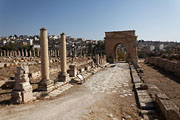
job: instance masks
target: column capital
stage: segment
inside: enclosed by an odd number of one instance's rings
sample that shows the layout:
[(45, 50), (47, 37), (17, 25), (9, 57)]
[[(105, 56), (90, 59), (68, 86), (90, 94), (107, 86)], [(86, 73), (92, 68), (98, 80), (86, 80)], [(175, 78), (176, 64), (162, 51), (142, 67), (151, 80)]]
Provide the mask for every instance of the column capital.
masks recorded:
[(48, 30), (44, 27), (43, 27), (39, 30)]
[(64, 31), (63, 33), (62, 31), (61, 35), (65, 35)]

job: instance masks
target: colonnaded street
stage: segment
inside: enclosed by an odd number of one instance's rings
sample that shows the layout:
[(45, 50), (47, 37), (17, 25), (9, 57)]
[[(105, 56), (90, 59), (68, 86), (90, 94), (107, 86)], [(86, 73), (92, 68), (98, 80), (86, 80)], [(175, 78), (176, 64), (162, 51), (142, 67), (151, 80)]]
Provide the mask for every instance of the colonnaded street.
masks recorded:
[(0, 109), (0, 120), (33, 120), (37, 119), (46, 120), (101, 120), (118, 120), (122, 119), (131, 120), (140, 120), (138, 113), (138, 108), (137, 108), (132, 85), (130, 73), (129, 64), (127, 63), (115, 63), (117, 64), (112, 64), (93, 75), (88, 79), (81, 85), (75, 85), (58, 96), (52, 98), (40, 100), (36, 100), (35, 102), (26, 104), (6, 106)]

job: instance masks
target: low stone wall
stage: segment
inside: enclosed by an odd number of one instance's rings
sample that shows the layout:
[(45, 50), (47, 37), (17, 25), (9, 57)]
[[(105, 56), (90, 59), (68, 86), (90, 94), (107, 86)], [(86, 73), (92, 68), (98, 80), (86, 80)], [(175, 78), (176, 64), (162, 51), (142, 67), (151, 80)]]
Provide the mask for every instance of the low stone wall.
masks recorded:
[(75, 76), (79, 73), (78, 72), (80, 73), (86, 71), (84, 70), (89, 70), (92, 66), (93, 68), (93, 60), (88, 60), (86, 61), (85, 61), (79, 64), (73, 64), (69, 66), (70, 70), (69, 71), (70, 77), (77, 77)]
[(151, 58), (146, 58), (145, 62), (156, 66), (164, 70), (165, 71), (169, 72), (177, 76), (178, 77), (180, 77), (180, 62), (178, 63), (170, 61), (169, 60), (158, 57), (149, 57)]
[(163, 114), (166, 120), (180, 120), (180, 112), (178, 107), (164, 94), (156, 94), (155, 96), (155, 100), (158, 107)]

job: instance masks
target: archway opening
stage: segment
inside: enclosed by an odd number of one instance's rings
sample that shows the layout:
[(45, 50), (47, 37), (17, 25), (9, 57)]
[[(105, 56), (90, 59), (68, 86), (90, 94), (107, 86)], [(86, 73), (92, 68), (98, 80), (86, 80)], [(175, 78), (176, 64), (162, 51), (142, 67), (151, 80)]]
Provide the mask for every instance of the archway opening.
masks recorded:
[(126, 60), (126, 49), (124, 45), (122, 44), (118, 44), (115, 49), (115, 56), (116, 62), (125, 62)]

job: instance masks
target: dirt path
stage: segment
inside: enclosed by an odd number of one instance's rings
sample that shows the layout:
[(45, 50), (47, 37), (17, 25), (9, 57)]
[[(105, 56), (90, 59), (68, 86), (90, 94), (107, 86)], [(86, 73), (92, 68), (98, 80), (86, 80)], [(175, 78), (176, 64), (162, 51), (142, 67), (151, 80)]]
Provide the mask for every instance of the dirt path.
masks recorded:
[(41, 100), (36, 102), (23, 105), (13, 106), (8, 106), (0, 109), (0, 120), (36, 120), (77, 120), (122, 120), (120, 119), (127, 120), (136, 120), (140, 119), (136, 105), (133, 92), (132, 91), (132, 87), (128, 63), (118, 63), (118, 64), (110, 66), (104, 70), (99, 72), (91, 77), (82, 85), (77, 85), (67, 91), (63, 93), (59, 96), (50, 100)]
[(145, 80), (145, 82), (152, 85), (156, 85), (161, 91), (161, 92), (166, 94), (170, 99), (174, 101), (177, 106), (180, 107), (180, 85), (179, 78), (177, 78), (177, 77), (173, 75), (163, 71), (148, 64), (144, 64), (142, 61), (140, 64), (144, 70), (144, 74), (148, 77)]

